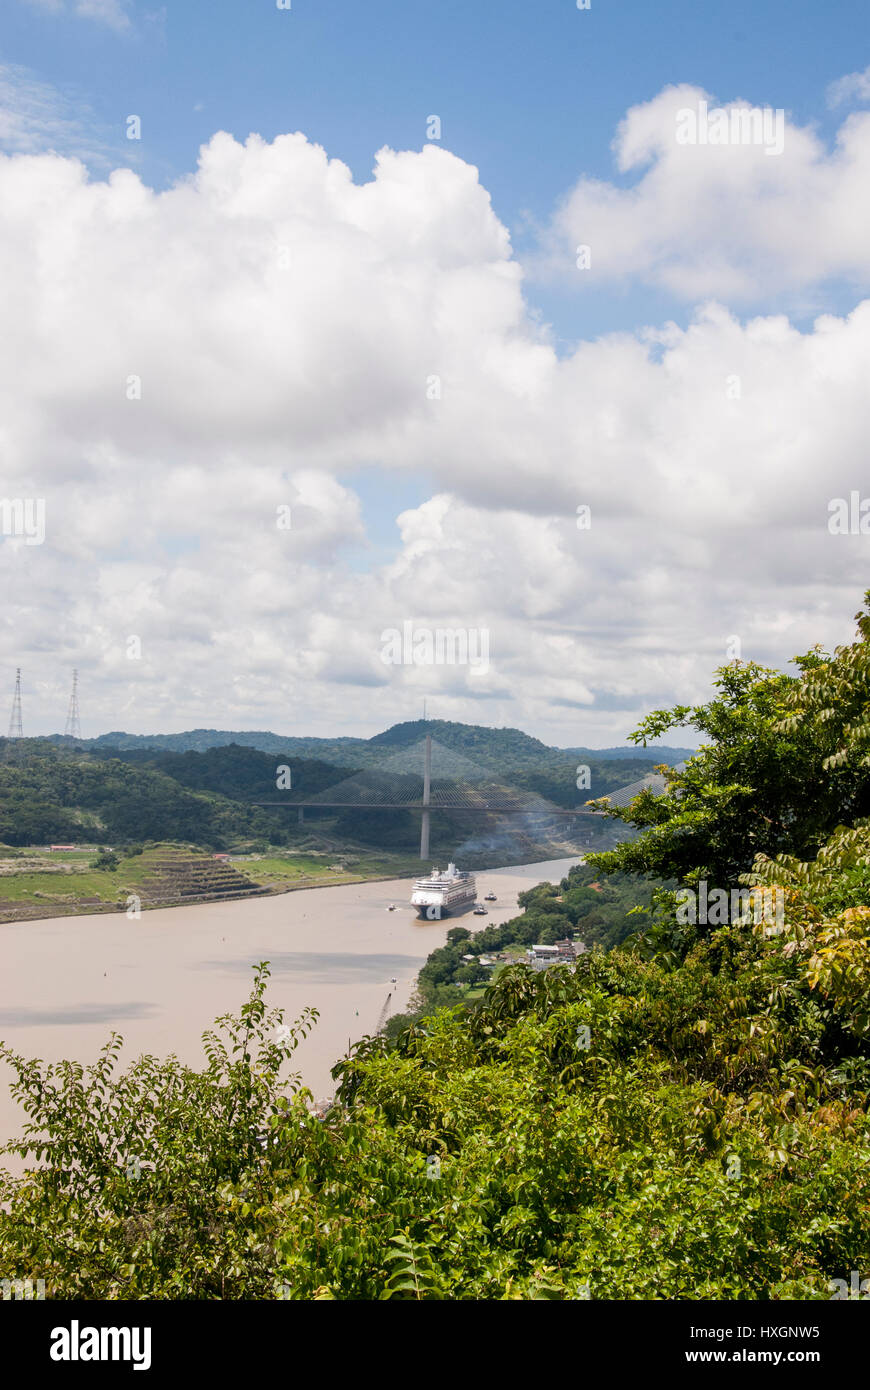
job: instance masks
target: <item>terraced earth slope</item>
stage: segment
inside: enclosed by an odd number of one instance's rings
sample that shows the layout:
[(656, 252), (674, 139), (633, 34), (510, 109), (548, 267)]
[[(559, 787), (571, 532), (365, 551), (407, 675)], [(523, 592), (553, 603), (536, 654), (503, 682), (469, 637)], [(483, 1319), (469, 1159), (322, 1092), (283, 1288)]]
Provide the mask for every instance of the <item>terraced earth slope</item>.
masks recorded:
[(0, 858), (0, 922), (97, 912), (125, 910), (131, 897), (137, 897), (143, 909), (194, 902), (262, 896), (275, 890), (257, 881), (231, 863), (204, 852), (178, 846), (160, 845), (121, 859), (117, 869), (106, 871), (92, 868), (96, 848), (56, 853), (32, 851), (25, 855)]
[(132, 895), (138, 898), (142, 909), (254, 897), (309, 887), (411, 876), (420, 870), (415, 856), (364, 853), (344, 854), (322, 837), (293, 851), (274, 848), (266, 853), (246, 851), (221, 858), (197, 846), (160, 842), (133, 854), (117, 851), (117, 867), (99, 870), (92, 866), (100, 850), (94, 845), (50, 853), (47, 848), (18, 849), (0, 844), (0, 923), (49, 917), (126, 910)]
[(211, 901), (223, 898), (239, 898), (264, 895), (271, 891), (267, 886), (257, 883), (228, 862), (209, 855), (196, 856), (180, 848), (164, 848), (150, 859), (150, 873), (143, 882), (148, 906), (169, 906), (192, 901)]

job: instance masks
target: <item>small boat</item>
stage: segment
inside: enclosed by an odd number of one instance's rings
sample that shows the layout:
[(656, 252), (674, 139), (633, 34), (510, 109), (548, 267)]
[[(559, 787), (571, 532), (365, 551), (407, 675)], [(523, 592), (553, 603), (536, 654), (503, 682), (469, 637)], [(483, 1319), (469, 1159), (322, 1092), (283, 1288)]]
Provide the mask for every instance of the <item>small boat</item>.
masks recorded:
[(494, 902), (498, 900), (497, 899), (495, 893), (491, 892), (485, 895), (485, 900)]
[(389, 903), (387, 910), (391, 912), (396, 910), (395, 904), (391, 903), (390, 905)]
[(473, 910), (473, 915), (487, 915), (487, 909), (481, 904), (477, 904)]

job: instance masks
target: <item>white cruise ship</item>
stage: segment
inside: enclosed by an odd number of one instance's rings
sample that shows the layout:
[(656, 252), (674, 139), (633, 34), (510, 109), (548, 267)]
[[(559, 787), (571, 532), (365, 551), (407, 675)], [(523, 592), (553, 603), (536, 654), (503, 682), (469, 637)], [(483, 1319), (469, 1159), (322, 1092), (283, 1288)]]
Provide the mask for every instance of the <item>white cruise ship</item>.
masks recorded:
[(454, 863), (450, 863), (445, 873), (435, 868), (429, 877), (419, 879), (415, 883), (410, 903), (417, 908), (419, 917), (428, 920), (437, 920), (455, 910), (473, 903), (476, 897), (476, 883), (473, 874), (458, 871)]

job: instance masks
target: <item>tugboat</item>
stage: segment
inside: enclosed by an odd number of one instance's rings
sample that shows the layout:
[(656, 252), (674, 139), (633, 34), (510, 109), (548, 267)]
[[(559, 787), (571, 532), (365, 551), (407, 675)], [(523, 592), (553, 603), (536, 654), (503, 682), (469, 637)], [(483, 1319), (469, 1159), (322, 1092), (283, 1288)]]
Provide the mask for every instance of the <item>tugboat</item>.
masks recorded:
[(490, 892), (485, 895), (485, 900), (494, 902), (498, 900), (494, 892)]
[(473, 915), (487, 915), (487, 909), (481, 904), (477, 904), (473, 910)]

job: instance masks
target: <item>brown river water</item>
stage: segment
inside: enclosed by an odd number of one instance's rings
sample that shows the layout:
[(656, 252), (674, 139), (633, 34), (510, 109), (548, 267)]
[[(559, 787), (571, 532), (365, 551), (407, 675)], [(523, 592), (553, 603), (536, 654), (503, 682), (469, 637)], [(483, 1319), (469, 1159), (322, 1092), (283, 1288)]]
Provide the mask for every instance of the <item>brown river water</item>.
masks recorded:
[[(409, 903), (412, 879), (307, 889), (265, 898), (148, 911), (136, 922), (119, 913), (0, 924), (0, 1039), (26, 1057), (91, 1063), (113, 1029), (124, 1035), (123, 1062), (143, 1053), (175, 1054), (193, 1066), (204, 1063), (200, 1033), (220, 1014), (238, 1009), (249, 993), (253, 964), (264, 959), (272, 963), (267, 1002), (284, 1008), (289, 1023), (309, 1004), (321, 1012), (316, 1027), (295, 1053), (293, 1064), (318, 1099), (334, 1091), (329, 1068), (346, 1052), (350, 1041), (374, 1031), (389, 993), (391, 1014), (405, 1009), (418, 972), (430, 952), (443, 943), (450, 926), (461, 924), (474, 931), (517, 914), (517, 894), (543, 881), (559, 881), (578, 858), (476, 872), (479, 900), (490, 890), (498, 894), (485, 919), (466, 913), (437, 922), (420, 922)], [(0, 1063), (0, 1143), (18, 1133), (23, 1116), (9, 1093), (10, 1068)], [(8, 1158), (0, 1166), (16, 1167)]]

